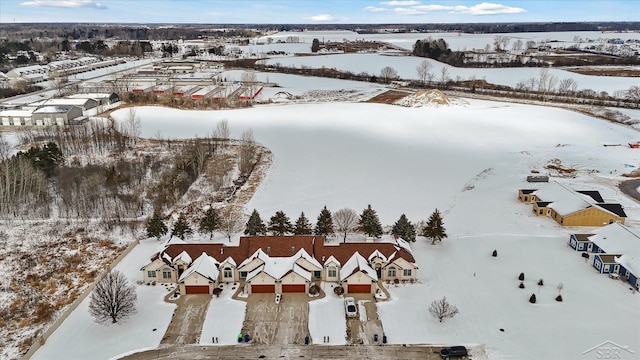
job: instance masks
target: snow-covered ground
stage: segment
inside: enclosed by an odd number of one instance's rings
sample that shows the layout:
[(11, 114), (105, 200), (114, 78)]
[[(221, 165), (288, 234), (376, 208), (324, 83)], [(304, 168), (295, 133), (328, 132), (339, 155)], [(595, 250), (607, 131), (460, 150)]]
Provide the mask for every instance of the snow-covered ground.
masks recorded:
[(214, 344), (214, 338), (218, 338), (216, 345), (226, 345), (237, 344), (237, 334), (241, 332), (245, 316), (246, 302), (235, 300), (232, 297), (235, 291), (228, 287), (228, 283), (220, 295), (220, 297), (213, 297), (210, 303), (205, 319), (200, 340), (200, 344), (205, 345), (210, 345)]
[[(143, 136), (191, 137), (212, 132), (218, 120), (228, 120), (234, 138), (250, 127), (256, 139), (273, 151), (274, 162), (268, 175), (245, 210), (257, 209), (265, 219), (280, 209), (293, 219), (302, 211), (313, 219), (325, 204), (333, 211), (347, 206), (359, 211), (371, 203), (385, 226), (394, 223), (403, 212), (414, 222), (426, 219), (436, 206), (442, 211), (449, 239), (433, 247), (421, 239), (413, 245), (421, 284), (390, 287), (391, 299), (379, 307), (383, 327), (391, 343), (445, 343), (484, 344), (491, 358), (531, 359), (580, 358), (583, 351), (608, 340), (640, 352), (640, 297), (625, 286), (593, 272), (578, 254), (566, 248), (569, 232), (587, 230), (559, 228), (551, 219), (532, 217), (529, 206), (516, 202), (517, 189), (532, 186), (523, 180), (534, 169), (545, 172), (544, 166), (554, 157), (579, 170), (577, 177), (560, 181), (577, 188), (601, 190), (603, 197), (624, 204), (630, 226), (639, 226), (640, 206), (615, 190), (626, 164), (638, 164), (638, 151), (622, 147), (603, 147), (608, 143), (625, 143), (638, 138), (637, 130), (561, 109), (475, 100), (452, 106), (412, 108), (377, 104), (345, 103), (256, 106), (245, 110), (191, 111), (153, 107), (137, 107)], [(134, 317), (126, 325), (105, 328), (92, 322), (84, 302), (36, 354), (36, 359), (97, 357), (106, 358), (137, 349), (157, 346), (172, 314), (171, 305), (163, 304), (158, 288), (139, 286), (139, 317), (154, 313), (150, 319)], [(342, 302), (328, 290), (326, 298), (310, 302), (309, 329), (315, 343), (321, 343), (325, 332), (330, 334), (331, 342), (342, 341), (345, 333)], [(429, 301), (446, 295), (462, 312), (455, 318), (440, 325), (426, 314)], [(157, 243), (143, 244), (119, 265), (133, 280), (140, 279), (139, 268), (147, 261)], [(214, 300), (205, 324), (211, 324), (220, 311), (232, 311), (237, 304), (225, 302), (225, 297)], [(218, 335), (220, 344), (228, 342), (215, 325), (205, 325), (202, 342)], [(564, 284), (562, 304), (554, 301), (559, 282)], [(240, 308), (228, 321), (237, 327), (243, 312)], [(517, 289), (519, 272), (526, 274), (525, 290)], [(126, 119), (127, 111), (119, 110), (112, 114), (117, 119)], [(532, 292), (539, 296), (537, 305), (527, 303)], [(541, 289), (536, 284), (541, 277), (546, 283)], [(496, 248), (498, 258), (489, 255)], [(335, 316), (337, 321), (324, 321)]]
[[(120, 358), (120, 354), (133, 352), (145, 348), (157, 348), (171, 320), (175, 305), (163, 301), (168, 290), (161, 286), (136, 285), (137, 299), (136, 313), (121, 324), (105, 326), (94, 322), (88, 312), (89, 296), (78, 307), (48, 339), (46, 343), (30, 358), (34, 360), (73, 360)], [(141, 279), (140, 268), (148, 263), (149, 258), (158, 250), (159, 242), (154, 239), (147, 239), (140, 242), (115, 268), (125, 274), (132, 285)]]
[[(363, 72), (378, 76), (383, 68), (389, 66), (396, 70), (400, 78), (418, 80), (417, 67), (425, 58), (409, 56), (389, 56), (382, 54), (334, 54), (313, 56), (274, 58), (265, 60), (265, 64), (294, 67), (321, 68), (323, 67), (352, 72), (356, 74)], [(517, 83), (533, 78), (538, 79), (540, 75), (540, 68), (463, 68), (455, 67), (430, 59), (425, 59), (433, 65), (431, 71), (434, 75), (434, 81), (440, 81), (443, 67), (448, 73), (447, 78), (454, 80), (458, 77), (462, 80), (474, 78), (483, 79), (490, 83), (515, 87)], [(580, 74), (550, 67), (547, 72), (560, 80), (569, 78), (575, 80), (579, 90), (590, 89), (598, 92), (605, 91), (612, 95), (616, 91), (626, 91), (633, 85), (637, 85), (637, 78), (629, 77), (604, 77)]]
[[(321, 344), (342, 345), (346, 344), (346, 326), (344, 304), (344, 298), (335, 294), (333, 291), (334, 284), (322, 282), (321, 287), (325, 294), (325, 298), (314, 300), (309, 302), (309, 332), (314, 344)], [(328, 336), (328, 342), (325, 341), (325, 336)]]
[[(315, 104), (280, 106), (261, 106), (250, 109), (212, 112), (185, 111), (145, 107), (136, 110), (143, 122), (143, 133), (150, 136), (160, 129), (179, 138), (209, 131), (219, 119), (228, 120), (234, 136), (251, 127), (257, 139), (273, 151), (275, 163), (246, 210), (255, 208), (267, 218), (280, 209), (293, 218), (302, 211), (313, 217), (326, 204), (332, 211), (346, 206), (359, 210), (371, 203), (384, 224), (392, 224), (403, 212), (413, 221), (424, 220), (435, 207), (442, 209), (449, 238), (441, 245), (414, 244), (421, 284), (391, 287), (391, 301), (380, 306), (381, 320), (391, 343), (444, 343), (485, 344), (491, 358), (573, 358), (606, 340), (633, 347), (640, 342), (640, 298), (623, 284), (594, 273), (578, 254), (567, 249), (566, 242), (573, 229), (561, 228), (550, 219), (532, 217), (529, 206), (516, 202), (517, 189), (532, 186), (523, 180), (533, 169), (545, 172), (544, 167), (553, 157), (578, 170), (578, 177), (559, 180), (574, 187), (599, 189), (605, 198), (624, 204), (630, 226), (638, 226), (640, 206), (615, 190), (626, 164), (638, 164), (637, 151), (622, 147), (603, 147), (608, 143), (625, 143), (638, 137), (637, 130), (561, 109), (467, 99), (467, 104), (434, 108), (407, 108), (375, 104)], [(440, 325), (427, 315), (428, 302), (445, 295), (462, 310), (459, 317)], [(317, 343), (319, 329), (326, 331), (313, 314), (317, 305), (311, 305), (310, 330)], [(564, 303), (554, 301), (558, 284), (563, 282)], [(526, 272), (526, 290), (517, 289), (519, 272)], [(540, 299), (535, 306), (527, 302), (532, 292)], [(536, 284), (540, 277), (546, 281), (541, 289)], [(341, 322), (334, 331), (342, 334)], [(497, 248), (498, 258), (489, 256)]]

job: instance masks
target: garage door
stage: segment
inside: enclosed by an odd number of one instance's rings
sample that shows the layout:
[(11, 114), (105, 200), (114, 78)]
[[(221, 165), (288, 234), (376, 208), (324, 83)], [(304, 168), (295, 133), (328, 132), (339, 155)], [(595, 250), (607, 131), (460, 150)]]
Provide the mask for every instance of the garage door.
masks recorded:
[(352, 284), (348, 285), (348, 293), (371, 293), (371, 286), (370, 284), (364, 285), (357, 285)]
[(306, 291), (305, 292), (306, 289), (304, 284), (284, 284), (283, 283), (282, 288), (283, 293), (305, 293)]
[(254, 293), (275, 293), (275, 285), (251, 285), (251, 292)]
[(185, 286), (186, 295), (187, 294), (209, 294), (209, 286), (207, 285), (194, 286), (196, 285), (192, 286)]

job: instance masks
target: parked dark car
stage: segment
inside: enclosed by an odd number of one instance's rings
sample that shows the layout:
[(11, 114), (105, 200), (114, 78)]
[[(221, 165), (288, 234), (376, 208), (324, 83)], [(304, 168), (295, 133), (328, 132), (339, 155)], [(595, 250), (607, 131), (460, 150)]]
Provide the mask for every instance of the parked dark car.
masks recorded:
[(466, 357), (468, 354), (466, 347), (462, 346), (453, 346), (449, 347), (446, 347), (440, 350), (440, 355), (443, 359), (456, 358)]

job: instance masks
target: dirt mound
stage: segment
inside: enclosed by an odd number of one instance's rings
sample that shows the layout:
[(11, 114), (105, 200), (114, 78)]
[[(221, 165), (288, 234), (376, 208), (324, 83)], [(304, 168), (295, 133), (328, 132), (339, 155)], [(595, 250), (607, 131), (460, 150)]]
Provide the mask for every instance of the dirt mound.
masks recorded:
[(433, 107), (448, 106), (454, 104), (451, 100), (447, 95), (440, 91), (435, 89), (430, 90), (420, 90), (413, 94), (405, 97), (395, 102), (395, 104), (402, 106), (409, 107), (425, 107), (423, 106)]

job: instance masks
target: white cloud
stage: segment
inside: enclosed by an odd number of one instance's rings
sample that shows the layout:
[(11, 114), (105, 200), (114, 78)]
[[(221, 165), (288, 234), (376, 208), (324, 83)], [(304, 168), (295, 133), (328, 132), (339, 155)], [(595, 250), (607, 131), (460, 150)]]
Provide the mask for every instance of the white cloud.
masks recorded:
[(526, 11), (525, 9), (516, 7), (511, 7), (500, 4), (490, 3), (481, 3), (470, 7), (462, 6), (455, 6), (453, 12), (474, 15), (483, 15), (504, 14), (521, 13)]
[(420, 3), (419, 1), (407, 0), (396, 0), (394, 1), (388, 1), (379, 3), (382, 5), (389, 6), (410, 6), (419, 5)]
[(374, 12), (381, 12), (388, 11), (388, 9), (386, 8), (370, 6), (368, 6), (364, 8), (363, 11)]
[(406, 8), (397, 8), (393, 10), (397, 13), (407, 15), (416, 15), (431, 12), (445, 11), (454, 14), (481, 15), (509, 14), (526, 12), (525, 8), (511, 7), (505, 5), (493, 3), (480, 3), (480, 4), (469, 6), (458, 5), (454, 6), (434, 4), (424, 5), (417, 5)]
[(42, 7), (47, 7), (70, 8), (88, 8), (103, 9), (107, 9), (107, 7), (98, 2), (91, 0), (31, 0), (23, 2), (19, 4), (23, 6)]
[(319, 14), (321, 15), (317, 15), (309, 17), (310, 20), (317, 21), (332, 21), (337, 19), (331, 15), (327, 14)]
[(425, 11), (421, 11), (412, 7), (413, 8), (395, 8), (394, 11), (395, 12), (402, 15), (417, 15), (426, 14), (426, 12)]

